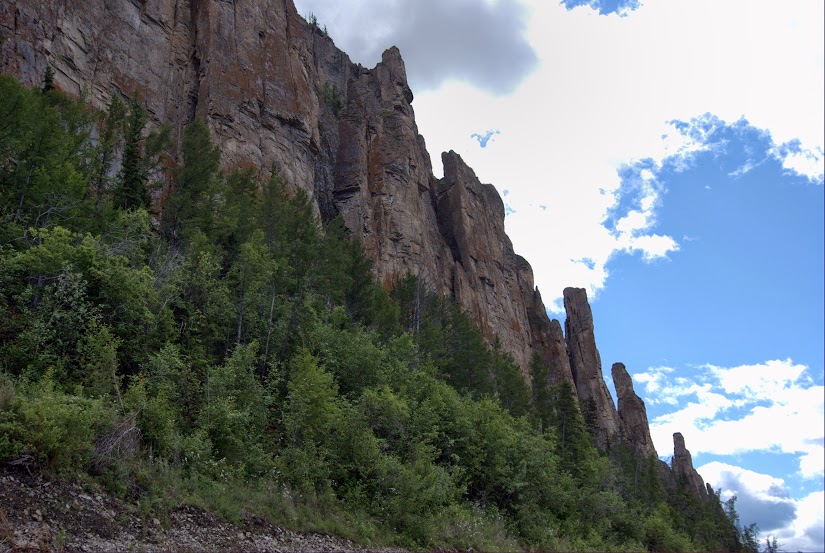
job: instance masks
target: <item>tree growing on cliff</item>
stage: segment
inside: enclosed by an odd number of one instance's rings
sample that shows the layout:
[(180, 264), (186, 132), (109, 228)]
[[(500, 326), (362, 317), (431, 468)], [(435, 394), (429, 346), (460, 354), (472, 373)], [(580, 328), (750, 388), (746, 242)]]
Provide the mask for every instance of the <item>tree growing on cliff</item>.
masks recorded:
[(44, 73), (42, 89), (41, 89), (44, 94), (50, 92), (55, 89), (54, 82), (54, 72), (51, 65), (47, 65)]
[[(171, 191), (163, 217), (163, 226), (166, 237), (174, 244), (180, 244), (185, 234), (191, 234), (196, 228), (209, 237), (213, 221), (217, 214), (213, 212), (207, 194), (213, 186), (218, 175), (220, 152), (217, 146), (212, 143), (208, 129), (201, 119), (196, 119), (184, 129), (182, 148), (183, 164), (176, 173), (176, 178)], [(138, 171), (133, 175), (136, 181), (143, 178), (142, 171)], [(135, 126), (139, 123), (141, 116), (135, 115)]]
[(129, 108), (124, 123), (124, 143), (121, 170), (119, 177), (119, 185), (115, 194), (115, 205), (121, 209), (140, 208), (149, 208), (149, 196), (146, 187), (147, 174), (143, 151), (142, 134), (148, 118), (146, 111), (136, 96), (129, 101)]

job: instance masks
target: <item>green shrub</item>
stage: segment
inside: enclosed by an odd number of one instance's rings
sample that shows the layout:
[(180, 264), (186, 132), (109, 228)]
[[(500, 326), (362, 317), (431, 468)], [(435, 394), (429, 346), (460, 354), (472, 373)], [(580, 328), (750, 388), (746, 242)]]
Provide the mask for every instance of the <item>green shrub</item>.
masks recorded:
[(99, 399), (91, 399), (59, 391), (49, 372), (39, 383), (21, 386), (20, 393), (3, 412), (0, 421), (0, 432), (3, 436), (0, 447), (6, 456), (19, 454), (24, 451), (28, 452), (41, 464), (50, 469), (60, 472), (67, 472), (73, 469), (84, 469), (89, 467), (96, 440), (113, 422), (112, 406)]

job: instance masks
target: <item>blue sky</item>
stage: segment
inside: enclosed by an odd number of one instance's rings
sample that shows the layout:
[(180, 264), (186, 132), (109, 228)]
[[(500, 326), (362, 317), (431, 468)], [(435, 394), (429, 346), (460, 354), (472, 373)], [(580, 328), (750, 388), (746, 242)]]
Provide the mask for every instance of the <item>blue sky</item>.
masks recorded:
[(655, 231), (678, 238), (679, 250), (641, 264), (634, 255), (620, 255), (609, 261), (610, 280), (593, 307), (599, 347), (605, 363), (620, 360), (628, 366), (640, 395), (645, 398), (657, 450), (664, 458), (671, 452), (667, 441), (675, 430), (684, 433), (696, 467), (715, 486), (738, 495), (738, 508), (744, 521), (757, 522), (764, 534), (774, 533), (787, 549), (822, 549), (822, 528), (803, 524), (793, 527), (798, 515), (822, 508), (823, 313), (823, 250), (823, 185), (783, 168), (769, 135), (741, 120), (728, 125), (709, 115), (674, 127), (688, 133), (699, 127), (706, 149), (688, 156), (674, 156), (659, 164), (643, 159), (620, 169), (622, 193), (607, 223), (611, 229), (653, 193), (657, 199)]
[(759, 523), (764, 535), (775, 534), (787, 550), (824, 551), (823, 416), (823, 304), (823, 136), (825, 132), (825, 4), (820, 0), (563, 0), (350, 0), (297, 0), (299, 13), (314, 13), (340, 47), (365, 66), (373, 67), (386, 47), (397, 44), (406, 63), (418, 125), (434, 161), (446, 150), (456, 149), (484, 182), (493, 183), (505, 198), (506, 228), (517, 252), (529, 260), (552, 317), (563, 319), (560, 297), (564, 286), (587, 287), (595, 318), (597, 341), (605, 367), (618, 360), (626, 364), (647, 407), (657, 451), (665, 458), (672, 453), (672, 432), (682, 431), (700, 473), (713, 485), (737, 496), (742, 521)]

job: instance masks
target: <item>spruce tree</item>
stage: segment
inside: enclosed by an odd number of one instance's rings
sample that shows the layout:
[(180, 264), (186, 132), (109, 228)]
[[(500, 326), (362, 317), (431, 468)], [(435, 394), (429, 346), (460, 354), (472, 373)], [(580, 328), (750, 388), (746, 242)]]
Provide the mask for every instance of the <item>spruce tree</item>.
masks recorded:
[(54, 77), (54, 72), (50, 65), (47, 65), (45, 70), (44, 75), (42, 90), (44, 94), (54, 90), (55, 86), (53, 81)]
[(149, 196), (146, 188), (147, 174), (143, 150), (143, 141), (142, 134), (148, 118), (147, 112), (140, 103), (138, 98), (131, 98), (129, 105), (129, 111), (125, 121), (123, 157), (118, 186), (115, 195), (115, 206), (121, 209), (147, 208), (149, 204)]

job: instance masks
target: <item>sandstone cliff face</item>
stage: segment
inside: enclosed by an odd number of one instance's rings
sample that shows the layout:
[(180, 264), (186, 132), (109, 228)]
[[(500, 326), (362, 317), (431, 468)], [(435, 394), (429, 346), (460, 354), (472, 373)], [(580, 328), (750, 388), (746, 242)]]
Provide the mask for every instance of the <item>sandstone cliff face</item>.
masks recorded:
[(565, 333), (570, 364), (577, 393), (586, 417), (591, 416), (595, 418), (596, 434), (596, 445), (602, 449), (606, 449), (609, 443), (614, 443), (619, 432), (619, 419), (610, 393), (603, 379), (600, 355), (596, 347), (592, 313), (588, 303), (586, 291), (580, 288), (566, 288), (563, 293), (564, 303), (567, 316), (565, 324)]
[(714, 497), (711, 487), (707, 486), (702, 478), (693, 466), (690, 452), (686, 449), (684, 438), (681, 433), (678, 432), (673, 434), (674, 452), (672, 459), (672, 471), (675, 479), (684, 476), (687, 480), (689, 488), (697, 494), (701, 499), (708, 500)]
[(482, 185), (456, 154), (445, 154), (445, 179), (436, 180), (423, 139), (417, 130), (404, 64), (396, 47), (388, 49), (377, 66), (369, 70), (351, 62), (319, 29), (303, 21), (290, 0), (94, 0), (72, 3), (31, 0), (1, 0), (0, 5), (0, 68), (31, 86), (39, 85), (47, 63), (54, 68), (56, 85), (74, 95), (84, 94), (97, 107), (106, 107), (112, 94), (128, 97), (138, 93), (156, 122), (170, 122), (177, 136), (194, 117), (202, 117), (221, 146), (223, 167), (256, 167), (264, 178), (275, 163), (290, 186), (305, 190), (315, 198), (318, 213), (326, 220), (340, 214), (351, 233), (360, 239), (375, 262), (376, 276), (388, 286), (409, 271), (422, 277), (433, 291), (452, 295), (475, 316), (490, 343), (497, 337), (525, 370), (534, 349), (549, 360), (558, 346), (527, 262), (515, 254), (504, 230), (503, 204), (492, 186)]
[(618, 398), (618, 411), (620, 426), (624, 440), (629, 443), (636, 453), (645, 458), (658, 457), (650, 435), (649, 425), (644, 402), (634, 391), (632, 380), (625, 367), (622, 363), (614, 363), (611, 370)]

